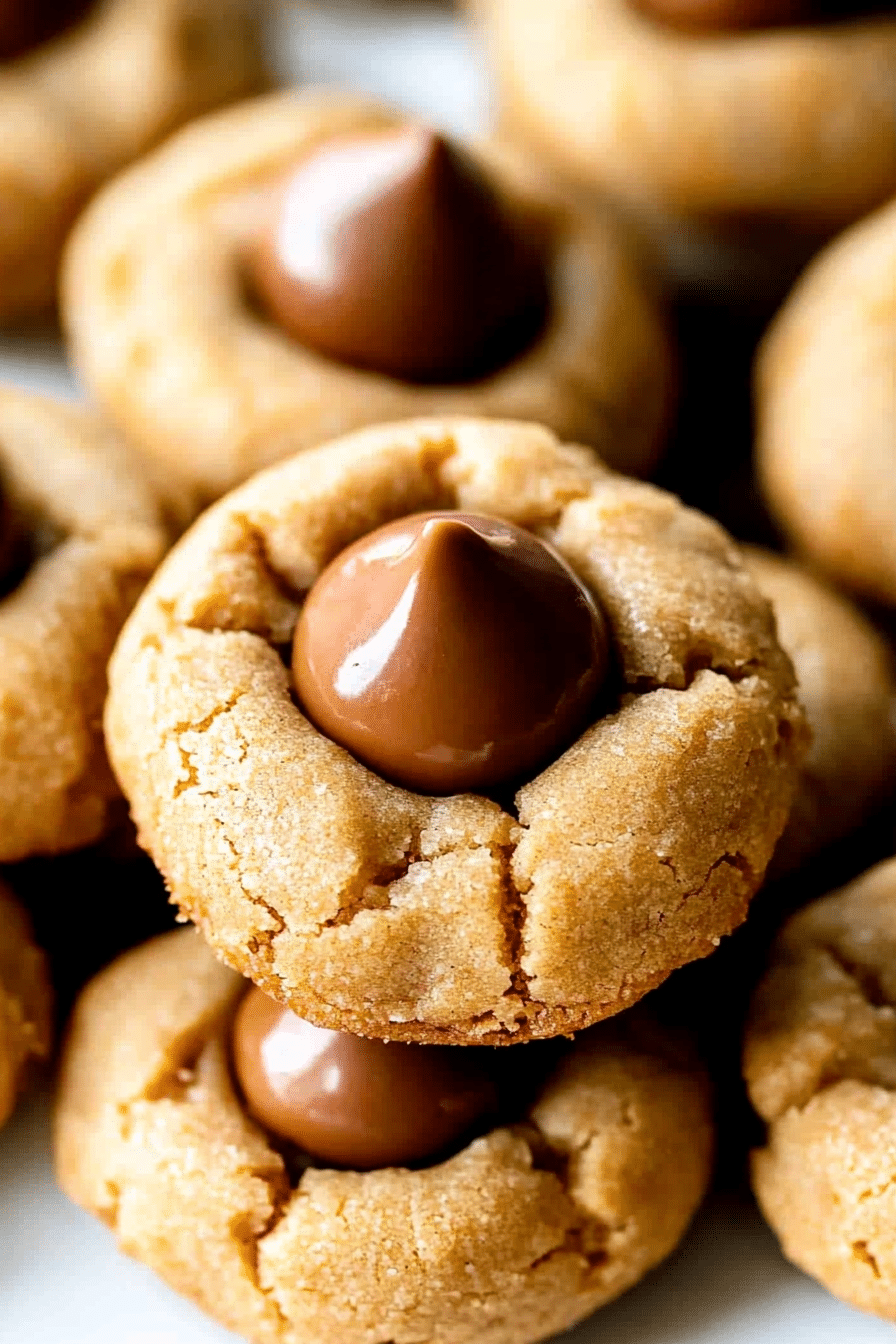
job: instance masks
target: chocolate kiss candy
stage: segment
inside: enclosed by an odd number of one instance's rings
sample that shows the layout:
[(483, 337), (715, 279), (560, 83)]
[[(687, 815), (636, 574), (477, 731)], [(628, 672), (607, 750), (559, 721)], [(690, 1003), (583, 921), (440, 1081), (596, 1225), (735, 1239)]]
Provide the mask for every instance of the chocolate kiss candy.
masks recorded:
[(238, 1009), (233, 1032), (234, 1068), (250, 1112), (265, 1128), (326, 1163), (361, 1170), (416, 1163), (443, 1152), (498, 1109), (498, 1086), (492, 1079), (495, 1053), (481, 1048), (436, 1047), (374, 1041), (314, 1027), (252, 986)]
[[(812, 22), (824, 22), (825, 11), (834, 17), (834, 4), (825, 5), (813, 0), (635, 0), (636, 7), (649, 16), (676, 28), (696, 32), (724, 32), (794, 25)], [(837, 8), (842, 12), (844, 5), (838, 3)]]
[(0, 60), (9, 60), (19, 55), (65, 28), (86, 6), (86, 0), (0, 0)]
[(518, 779), (559, 753), (584, 725), (609, 668), (605, 624), (589, 592), (557, 554), (531, 534), (498, 519), (455, 511), (410, 516), (373, 532), (337, 556), (310, 591), (297, 625), (293, 647), (293, 678), (304, 711), (320, 730), (382, 775), (406, 787), (437, 794), (484, 789)]
[(478, 168), (440, 136), (419, 126), (329, 141), (310, 155), (288, 180), (273, 219), (250, 259), (256, 292), (274, 320), (299, 342), (338, 360), (409, 381), (458, 381), (484, 375), (514, 357), (537, 335), (546, 315), (546, 282), (540, 249), (526, 227), (498, 198)]

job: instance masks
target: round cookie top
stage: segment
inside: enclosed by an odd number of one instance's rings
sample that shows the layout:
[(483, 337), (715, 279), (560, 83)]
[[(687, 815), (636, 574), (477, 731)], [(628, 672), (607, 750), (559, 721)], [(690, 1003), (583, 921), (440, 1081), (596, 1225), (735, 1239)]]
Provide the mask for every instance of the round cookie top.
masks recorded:
[[(281, 1145), (251, 1119), (228, 1066), (228, 1033), (246, 982), (222, 965), (193, 930), (180, 930), (129, 953), (95, 979), (76, 1006), (64, 1056), (55, 1115), (55, 1166), (65, 1193), (113, 1228), (121, 1245), (232, 1330), (265, 1344), (362, 1344), (378, 1338), (529, 1344), (567, 1328), (634, 1284), (676, 1246), (705, 1191), (713, 1163), (711, 1087), (690, 1041), (637, 1010), (578, 1038), (510, 1123), (493, 1126), (447, 1158), (416, 1169), (337, 1170), (285, 1162)], [(499, 1053), (525, 1070), (531, 1046)]]
[(892, 467), (896, 453), (896, 382), (892, 375), (896, 324), (896, 200), (891, 202), (838, 237), (812, 261), (777, 314), (759, 348), (755, 370), (757, 468), (769, 507), (793, 546), (836, 583), (876, 603), (896, 608), (896, 484)]
[(198, 508), (277, 460), (363, 426), (419, 415), (460, 414), (543, 421), (562, 434), (596, 446), (614, 466), (647, 475), (663, 449), (676, 378), (668, 336), (650, 282), (638, 271), (625, 238), (607, 212), (588, 211), (506, 146), (456, 144), (376, 102), (344, 93), (291, 91), (251, 101), (193, 125), (104, 191), (83, 216), (67, 255), (63, 305), (73, 356), (85, 381), (107, 412), (167, 473), (193, 487)]
[[(318, 1025), (409, 1041), (505, 1043), (572, 1031), (628, 1006), (685, 961), (709, 953), (743, 917), (786, 820), (803, 739), (791, 667), (776, 641), (771, 613), (723, 531), (660, 490), (614, 475), (583, 448), (564, 446), (539, 426), (471, 420), (425, 420), (375, 428), (304, 454), (255, 478), (204, 514), (158, 571), (123, 635), (111, 665), (106, 724), (110, 754), (141, 834), (183, 912), (196, 920), (219, 953), (273, 996)], [(345, 548), (396, 518), (445, 508), (497, 517), (553, 547), (604, 614), (614, 671), (569, 747), (501, 800), (469, 792), (442, 798), (391, 784), (315, 728), (298, 707), (287, 666), (297, 621), (316, 578)]]
[(44, 955), (35, 944), (28, 917), (5, 884), (0, 884), (0, 1126), (6, 1121), (12, 1111), (29, 1063), (47, 1058), (50, 1052), (52, 1033), (52, 997)]
[[(687, 248), (691, 224), (718, 241), (758, 233), (765, 249), (789, 251), (802, 240), (804, 257), (818, 243), (890, 198), (896, 190), (896, 107), (879, 93), (896, 78), (896, 21), (889, 5), (791, 0), (554, 0), (548, 23), (542, 0), (475, 0), (495, 75), (504, 132), (552, 163), (567, 179), (625, 202), (652, 231), (659, 220), (674, 220), (679, 235), (673, 246)], [(782, 15), (799, 22), (778, 23)]]

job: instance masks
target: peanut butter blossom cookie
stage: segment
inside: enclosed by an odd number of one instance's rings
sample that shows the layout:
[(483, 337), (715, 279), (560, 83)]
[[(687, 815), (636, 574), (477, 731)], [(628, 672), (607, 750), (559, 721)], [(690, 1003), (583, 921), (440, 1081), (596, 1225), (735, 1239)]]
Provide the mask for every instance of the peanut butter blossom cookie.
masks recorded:
[(30, 1064), (48, 1058), (51, 1044), (52, 998), (44, 955), (35, 944), (28, 918), (5, 884), (0, 884), (0, 1125), (5, 1123), (13, 1109)]
[(493, 62), (504, 129), (578, 183), (616, 198), (659, 238), (673, 268), (685, 279), (706, 280), (776, 284), (819, 240), (866, 214), (896, 191), (896, 103), (888, 96), (896, 78), (896, 21), (891, 4), (837, 0), (554, 0), (471, 0), (483, 26)]
[(757, 992), (746, 1034), (744, 1068), (752, 1100), (768, 1127), (766, 1145), (753, 1155), (753, 1182), (757, 1197), (787, 1256), (836, 1295), (862, 1309), (896, 1322), (896, 1191), (893, 1180), (893, 1155), (896, 1139), (896, 862), (891, 858), (838, 892), (810, 905), (788, 922), (773, 948), (768, 971)]
[(627, 1007), (684, 962), (706, 954), (743, 918), (788, 816), (804, 736), (791, 665), (776, 641), (771, 613), (722, 529), (663, 492), (614, 474), (583, 448), (563, 446), (541, 427), (512, 422), (421, 420), (368, 430), (306, 453), (260, 475), (207, 511), (161, 567), (126, 628), (113, 659), (106, 722), (110, 754), (141, 834), (183, 913), (196, 921), (220, 955), (271, 995), (317, 1025), (387, 1038), (448, 1043), (504, 1043), (571, 1032)]
[(115, 421), (174, 479), (184, 480), (205, 503), (269, 464), (345, 431), (414, 414), (459, 413), (543, 420), (559, 433), (595, 445), (615, 467), (646, 474), (664, 446), (674, 379), (669, 347), (657, 308), (609, 220), (560, 198), (525, 162), (492, 148), (461, 146), (378, 105), (349, 95), (288, 93), (250, 102), (191, 127), (107, 190), (83, 219), (68, 258), (64, 306), (74, 357), (87, 384)]
[(708, 1081), (689, 1044), (638, 1011), (586, 1033), (561, 1051), (536, 1045), (497, 1051), (371, 1042), (316, 1028), (273, 1003), (220, 963), (193, 930), (182, 930), (129, 953), (90, 984), (76, 1009), (62, 1070), (55, 1125), (57, 1172), (64, 1191), (114, 1229), (120, 1245), (229, 1328), (257, 1344), (364, 1344), (371, 1339), (430, 1340), (438, 1344), (529, 1344), (565, 1329), (635, 1283), (676, 1246), (707, 1186), (713, 1145)]
[(17, 319), (51, 306), (55, 302), (57, 268), (64, 241), (78, 211), (99, 185), (182, 123), (225, 102), (258, 90), (266, 82), (260, 51), (261, 4), (249, 0), (4, 0), (0, 4), (0, 167), (4, 207), (0, 223), (0, 322)]
[(775, 856), (774, 873), (796, 868), (820, 849), (854, 831), (888, 797), (896, 780), (896, 689), (892, 651), (880, 633), (853, 603), (796, 562), (756, 548), (747, 548), (744, 562), (763, 593), (773, 604), (780, 642), (793, 661), (811, 733), (811, 744), (802, 765), (794, 807)]
[(23, 392), (0, 388), (0, 477), (4, 496), (0, 515), (0, 863), (76, 849), (102, 837), (121, 798), (106, 758), (101, 723), (106, 689), (106, 665), (124, 619), (165, 550), (167, 538), (157, 503), (131, 455), (92, 414)]
[(756, 378), (758, 469), (772, 510), (794, 544), (837, 582), (887, 606), (896, 606), (896, 382), (896, 202), (844, 234), (813, 262), (776, 318), (760, 350)]

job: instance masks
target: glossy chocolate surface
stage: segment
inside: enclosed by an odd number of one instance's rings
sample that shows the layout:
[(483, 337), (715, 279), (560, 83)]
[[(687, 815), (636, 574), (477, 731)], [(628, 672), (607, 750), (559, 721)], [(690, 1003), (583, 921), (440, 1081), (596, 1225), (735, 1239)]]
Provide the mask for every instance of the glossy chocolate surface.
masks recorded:
[(87, 8), (86, 0), (0, 0), (0, 60), (11, 60), (65, 29)]
[(534, 536), (501, 520), (456, 511), (409, 516), (371, 533), (337, 556), (308, 594), (293, 640), (293, 677), (302, 708), (319, 729), (387, 779), (434, 795), (484, 789), (517, 780), (558, 754), (584, 725), (608, 672), (606, 625), (591, 595), (560, 557)]
[(634, 0), (636, 7), (647, 15), (675, 28), (696, 33), (720, 33), (811, 24), (821, 25), (893, 11), (892, 0), (867, 0), (861, 4), (853, 4), (846, 0)]
[(415, 125), (327, 142), (303, 162), (286, 182), (270, 225), (263, 232), (250, 260), (251, 278), (260, 301), (271, 317), (299, 342), (340, 361), (404, 380), (453, 382), (479, 377), (506, 363), (533, 340), (544, 322), (547, 304), (546, 278), (541, 248), (528, 225), (508, 209), (472, 160), (436, 133)]
[(497, 1113), (499, 1096), (494, 1074), (495, 1052), (477, 1048), (435, 1047), (373, 1041), (312, 1026), (252, 986), (238, 1009), (233, 1032), (233, 1065), (250, 1113), (266, 1128), (326, 1164), (360, 1170), (415, 1164), (439, 1155)]

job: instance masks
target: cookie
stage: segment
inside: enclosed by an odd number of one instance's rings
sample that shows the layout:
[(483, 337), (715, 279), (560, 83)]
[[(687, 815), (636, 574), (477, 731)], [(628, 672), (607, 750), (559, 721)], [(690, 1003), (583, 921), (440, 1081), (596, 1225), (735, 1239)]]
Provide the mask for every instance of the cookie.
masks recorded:
[(773, 948), (770, 965), (756, 995), (746, 1033), (744, 1068), (752, 1102), (768, 1126), (767, 1145), (753, 1155), (753, 1184), (761, 1206), (787, 1256), (836, 1295), (859, 1308), (896, 1321), (896, 1194), (892, 1181), (896, 1122), (896, 980), (896, 860), (887, 860), (836, 893), (811, 904), (788, 922)]
[(677, 1244), (706, 1188), (711, 1168), (712, 1132), (708, 1081), (686, 1044), (637, 1013), (580, 1037), (520, 1122), (492, 1130), (437, 1165), (364, 1171), (307, 1168), (293, 1187), (280, 1150), (247, 1114), (229, 1068), (228, 1026), (247, 983), (218, 963), (196, 932), (182, 929), (126, 955), (89, 985), (76, 1009), (63, 1062), (55, 1119), (56, 1172), (66, 1194), (112, 1227), (120, 1245), (226, 1326), (258, 1344), (292, 1344), (321, 1339), (348, 1344), (379, 1338), (526, 1344), (563, 1330), (635, 1283)]
[(757, 454), (759, 472), (770, 508), (794, 545), (837, 582), (877, 602), (896, 606), (896, 490), (892, 468), (896, 439), (896, 384), (892, 374), (896, 339), (896, 205), (890, 205), (844, 234), (814, 261), (785, 304), (763, 342), (756, 370)]
[[(251, 0), (95, 0), (71, 26), (13, 58), (0, 59), (0, 120), (4, 128), (0, 156), (0, 170), (5, 206), (0, 228), (0, 322), (14, 321), (49, 308), (55, 303), (58, 266), (64, 242), (78, 212), (100, 184), (188, 120), (230, 100), (259, 90), (266, 82), (260, 47), (260, 7)], [(135, 91), (134, 70), (139, 70), (139, 91)]]
[(138, 465), (94, 414), (17, 390), (0, 388), (0, 470), (6, 509), (0, 531), (0, 552), (9, 552), (0, 600), (0, 863), (76, 849), (99, 839), (120, 807), (120, 796), (107, 761), (102, 736), (102, 712), (106, 691), (106, 665), (123, 621), (166, 548), (167, 534), (154, 494), (140, 475)]
[(797, 563), (756, 548), (745, 549), (745, 564), (763, 593), (773, 604), (781, 643), (793, 661), (813, 741), (803, 762), (792, 813), (775, 855), (774, 868), (776, 875), (798, 867), (820, 849), (852, 832), (884, 801), (896, 780), (896, 683), (893, 678), (893, 658), (887, 643), (853, 603)]
[(52, 1028), (52, 999), (45, 958), (35, 943), (28, 918), (5, 884), (0, 884), (0, 1125), (5, 1123), (12, 1111), (29, 1066), (34, 1062), (46, 1059), (50, 1052)]
[[(75, 362), (86, 384), (117, 424), (174, 479), (184, 479), (206, 503), (262, 467), (349, 430), (413, 415), (458, 413), (543, 420), (561, 435), (592, 443), (617, 467), (645, 475), (658, 458), (668, 424), (674, 377), (669, 344), (655, 303), (610, 221), (568, 203), (518, 158), (487, 147), (455, 147), (379, 105), (344, 93), (290, 92), (252, 101), (195, 124), (106, 190), (86, 214), (69, 249), (64, 280), (64, 317)], [(529, 332), (530, 312), (520, 317), (529, 342), (494, 361), (457, 375), (405, 358), (436, 338), (478, 340), (475, 324), (500, 291), (525, 281), (544, 287), (542, 325)], [(252, 259), (291, 172), (306, 173), (289, 207), (298, 217), (290, 264), (313, 272), (304, 287), (299, 340), (254, 295)], [(351, 266), (351, 247), (339, 252), (344, 213), (354, 221), (351, 239), (370, 264)], [(539, 274), (510, 262), (529, 242), (537, 250)], [(387, 327), (395, 340), (405, 330), (403, 361), (376, 343)], [(259, 284), (272, 289), (269, 256)], [(519, 333), (510, 307), (510, 334)]]
[[(503, 1043), (575, 1031), (632, 1003), (684, 962), (708, 954), (744, 917), (788, 816), (804, 736), (791, 665), (775, 639), (772, 615), (723, 530), (664, 492), (610, 472), (586, 448), (562, 446), (550, 432), (534, 425), (456, 419), (414, 421), (365, 431), (300, 455), (259, 475), (206, 512), (158, 571), (123, 633), (111, 665), (106, 725), (109, 754), (146, 847), (183, 913), (197, 922), (218, 953), (275, 998), (318, 1025), (389, 1038), (451, 1043)], [(550, 542), (603, 613), (613, 668), (578, 737), (517, 789), (441, 797), (396, 786), (316, 729), (296, 705), (285, 663), (305, 596), (326, 564), (382, 524), (433, 508), (500, 518)], [(534, 651), (522, 643), (481, 681), (484, 700)], [(412, 719), (418, 709), (413, 694), (398, 703)], [(533, 634), (537, 648), (562, 650)]]
[[(497, 83), (499, 110), (504, 131), (582, 187), (612, 197), (635, 216), (659, 245), (667, 266), (683, 281), (717, 290), (720, 285), (754, 298), (757, 284), (774, 291), (821, 239), (866, 214), (896, 191), (896, 109), (884, 93), (896, 78), (896, 22), (887, 14), (833, 24), (804, 20), (778, 30), (760, 25), (740, 31), (712, 31), (714, 10), (716, 27), (724, 28), (735, 10), (757, 10), (755, 5), (674, 4), (664, 0), (561, 0), (547, 8), (537, 0), (474, 0)], [(674, 23), (688, 13), (710, 19), (709, 30), (683, 32)]]

